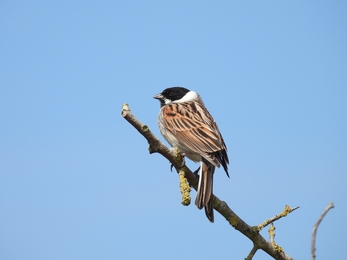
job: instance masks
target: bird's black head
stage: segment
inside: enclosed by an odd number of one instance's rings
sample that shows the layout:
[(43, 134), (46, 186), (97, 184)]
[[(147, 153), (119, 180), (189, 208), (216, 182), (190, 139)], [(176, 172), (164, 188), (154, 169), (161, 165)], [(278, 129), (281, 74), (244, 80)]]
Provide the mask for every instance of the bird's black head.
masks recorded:
[(168, 103), (182, 99), (190, 90), (187, 89), (182, 87), (172, 87), (166, 89), (161, 93), (154, 96), (154, 98), (159, 100), (161, 104), (161, 106), (163, 106)]

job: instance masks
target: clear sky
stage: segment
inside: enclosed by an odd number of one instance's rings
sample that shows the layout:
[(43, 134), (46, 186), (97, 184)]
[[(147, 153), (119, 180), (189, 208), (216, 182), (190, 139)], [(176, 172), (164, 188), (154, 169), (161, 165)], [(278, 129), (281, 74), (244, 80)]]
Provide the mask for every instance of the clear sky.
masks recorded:
[[(152, 97), (167, 87), (179, 85), (197, 91), (216, 120), (227, 144), (230, 161), (230, 180), (221, 169), (215, 172), (214, 192), (219, 198), (226, 201), (234, 211), (250, 225), (255, 225), (281, 212), (286, 204), (301, 208), (276, 223), (276, 241), (294, 259), (310, 259), (311, 229), (330, 200), (337, 206), (328, 213), (318, 230), (316, 259), (341, 259), (345, 258), (347, 177), (347, 3), (343, 1), (73, 1), (1, 1), (0, 9), (0, 260), (83, 259), (244, 259), (252, 247), (251, 242), (235, 230), (217, 213), (213, 225), (193, 204), (187, 207), (181, 206), (177, 174), (170, 172), (170, 164), (158, 154), (149, 155), (146, 142), (120, 115), (122, 103), (128, 103), (134, 114), (161, 138), (157, 125), (159, 102)], [(266, 254), (259, 252), (254, 259), (270, 259)], [(198, 166), (187, 160), (188, 166), (194, 169)], [(267, 229), (261, 232), (268, 239)]]

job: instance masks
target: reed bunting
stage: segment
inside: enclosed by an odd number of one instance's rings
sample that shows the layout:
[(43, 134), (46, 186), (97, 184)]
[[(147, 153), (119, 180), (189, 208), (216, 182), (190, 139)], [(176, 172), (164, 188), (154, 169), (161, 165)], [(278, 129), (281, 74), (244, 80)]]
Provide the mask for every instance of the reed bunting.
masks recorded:
[(171, 146), (177, 146), (183, 154), (193, 161), (200, 162), (199, 181), (195, 204), (200, 210), (204, 207), (207, 218), (212, 222), (214, 222), (213, 202), (212, 198), (213, 186), (213, 175), (216, 167), (222, 165), (228, 177), (229, 177), (227, 164), (229, 164), (226, 146), (216, 123), (204, 104), (199, 94), (194, 91), (181, 87), (172, 87), (166, 89), (161, 93), (153, 97), (159, 100), (161, 108), (158, 117), (159, 128), (161, 133)]

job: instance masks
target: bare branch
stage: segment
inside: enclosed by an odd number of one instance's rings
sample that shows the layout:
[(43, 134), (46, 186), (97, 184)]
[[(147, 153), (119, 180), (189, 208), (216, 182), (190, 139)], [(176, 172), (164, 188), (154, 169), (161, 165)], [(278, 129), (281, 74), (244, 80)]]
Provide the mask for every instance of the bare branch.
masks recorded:
[(311, 259), (314, 260), (315, 260), (316, 257), (315, 252), (316, 251), (315, 244), (317, 231), (318, 227), (323, 219), (330, 209), (334, 208), (334, 206), (333, 202), (330, 202), (328, 206), (325, 209), (322, 214), (319, 218), (316, 224), (314, 225), (313, 230), (312, 236), (311, 253)]
[(263, 228), (281, 218), (286, 216), (290, 213), (299, 208), (299, 207), (290, 208), (288, 205), (286, 205), (284, 210), (279, 214), (267, 220), (266, 220), (262, 223), (257, 226), (257, 228), (259, 231), (263, 229)]
[(248, 255), (245, 259), (246, 260), (252, 260), (254, 256), (259, 248), (255, 245), (254, 245), (252, 249)]
[[(177, 148), (173, 148), (169, 149), (151, 132), (147, 126), (143, 124), (132, 114), (128, 105), (124, 103), (121, 114), (124, 118), (146, 138), (150, 146), (148, 151), (151, 153), (157, 152), (164, 156), (176, 169), (178, 173), (184, 172), (184, 176), (192, 187), (196, 190), (198, 185), (199, 176), (184, 165), (182, 166), (183, 161), (179, 151)], [(213, 195), (213, 208), (222, 215), (229, 223), (233, 227), (251, 240), (256, 248), (262, 250), (275, 259), (280, 260), (291, 260), (292, 258), (283, 251), (278, 251), (272, 244), (259, 234), (259, 229), (256, 227), (251, 227), (246, 223), (235, 213), (230, 209), (226, 202), (220, 200), (217, 196)], [(254, 253), (258, 250), (254, 249)]]
[(270, 242), (274, 244), (275, 242), (275, 238), (274, 240), (275, 236), (275, 229), (276, 229), (273, 223), (271, 223), (270, 226), (268, 233), (269, 233), (270, 241)]
[(270, 242), (278, 252), (283, 252), (282, 246), (281, 248), (275, 241), (275, 233), (276, 227), (275, 229), (274, 223), (271, 223), (268, 231), (269, 232)]

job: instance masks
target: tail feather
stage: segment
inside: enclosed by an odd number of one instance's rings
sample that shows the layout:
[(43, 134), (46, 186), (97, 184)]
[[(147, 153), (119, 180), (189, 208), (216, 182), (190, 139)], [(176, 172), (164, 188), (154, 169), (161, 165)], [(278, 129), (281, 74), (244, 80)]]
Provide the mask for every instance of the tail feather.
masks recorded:
[(214, 222), (213, 201), (212, 195), (213, 191), (213, 175), (215, 170), (215, 166), (211, 164), (211, 163), (204, 159), (202, 159), (201, 163), (199, 181), (196, 199), (195, 202), (196, 206), (201, 210), (204, 206), (205, 208), (205, 212), (208, 219), (212, 222)]
[(213, 197), (211, 197), (207, 205), (205, 205), (205, 212), (206, 216), (209, 220), (209, 221), (213, 223), (214, 221), (214, 217), (213, 202)]

